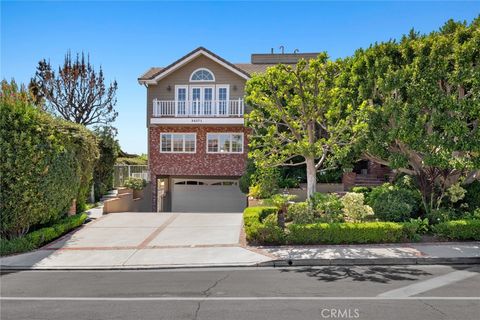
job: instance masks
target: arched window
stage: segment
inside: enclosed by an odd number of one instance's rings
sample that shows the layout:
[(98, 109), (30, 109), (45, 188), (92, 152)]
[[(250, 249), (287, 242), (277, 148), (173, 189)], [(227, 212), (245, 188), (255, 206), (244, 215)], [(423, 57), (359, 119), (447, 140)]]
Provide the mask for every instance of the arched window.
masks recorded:
[(203, 68), (201, 68), (196, 70), (191, 74), (190, 81), (196, 82), (195, 81), (201, 82), (199, 81), (215, 81), (215, 79), (213, 74), (210, 70)]

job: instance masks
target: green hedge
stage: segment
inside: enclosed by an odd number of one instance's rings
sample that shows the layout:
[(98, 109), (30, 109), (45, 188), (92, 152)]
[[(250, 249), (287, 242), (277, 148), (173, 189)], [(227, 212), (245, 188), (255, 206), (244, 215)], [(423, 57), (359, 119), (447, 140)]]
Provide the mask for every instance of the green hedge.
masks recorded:
[(454, 220), (440, 223), (434, 226), (433, 230), (436, 235), (453, 240), (480, 240), (480, 220), (476, 219), (469, 220), (465, 219), (463, 220)]
[(417, 223), (410, 222), (406, 223), (382, 222), (346, 223), (289, 224), (284, 232), (278, 227), (268, 223), (266, 217), (277, 212), (276, 208), (270, 207), (251, 207), (244, 210), (244, 222), (246, 237), (249, 242), (260, 244), (294, 244), (298, 245), (313, 244), (337, 244), (388, 243), (412, 240), (416, 239), (419, 226)]
[(79, 210), (84, 207), (87, 194), (90, 188), (93, 167), (98, 156), (97, 140), (93, 134), (83, 126), (60, 120), (33, 106), (27, 101), (16, 98), (16, 91), (3, 82), (0, 97), (0, 174), (1, 178), (0, 185), (0, 237), (8, 239), (25, 234), (31, 226), (53, 223), (64, 216), (73, 199), (77, 199)]
[(83, 213), (83, 214), (76, 215), (64, 218), (54, 225), (37, 230), (27, 234), (25, 236), (8, 240), (4, 239), (0, 239), (0, 256), (1, 256), (30, 251), (40, 247), (52, 241), (73, 229), (83, 224), (87, 217), (87, 214)]
[(246, 235), (247, 241), (252, 242), (260, 241), (261, 235), (265, 233), (266, 226), (262, 223), (265, 218), (269, 215), (278, 211), (275, 207), (249, 207), (244, 210), (243, 216), (244, 222), (244, 227)]
[(330, 224), (324, 223), (301, 225), (292, 224), (287, 227), (288, 231), (286, 239), (287, 243), (292, 244), (351, 244), (374, 243), (388, 243), (406, 241), (408, 237), (405, 232), (402, 224), (391, 222), (366, 222), (364, 223), (334, 223)]

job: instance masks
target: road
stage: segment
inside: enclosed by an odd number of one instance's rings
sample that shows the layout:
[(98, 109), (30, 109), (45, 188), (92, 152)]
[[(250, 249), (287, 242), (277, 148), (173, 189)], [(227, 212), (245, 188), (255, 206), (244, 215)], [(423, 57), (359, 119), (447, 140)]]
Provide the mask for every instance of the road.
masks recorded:
[(1, 319), (133, 319), (223, 319), (383, 319), (421, 320), (438, 319), (479, 319), (480, 309), (480, 266), (464, 266), (385, 266), (294, 268), (279, 269), (267, 268), (235, 268), (167, 270), (97, 271), (37, 271), (3, 272), (1, 276)]

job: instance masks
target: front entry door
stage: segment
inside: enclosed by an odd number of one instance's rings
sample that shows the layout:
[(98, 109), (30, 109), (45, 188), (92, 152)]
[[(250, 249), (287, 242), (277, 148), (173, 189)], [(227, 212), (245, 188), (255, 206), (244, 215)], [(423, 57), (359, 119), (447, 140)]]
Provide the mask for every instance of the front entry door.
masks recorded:
[(158, 178), (157, 181), (157, 212), (162, 212), (169, 211), (169, 189), (169, 179), (167, 178)]
[(192, 115), (212, 115), (214, 112), (214, 86), (191, 86), (191, 99), (192, 103), (191, 110)]

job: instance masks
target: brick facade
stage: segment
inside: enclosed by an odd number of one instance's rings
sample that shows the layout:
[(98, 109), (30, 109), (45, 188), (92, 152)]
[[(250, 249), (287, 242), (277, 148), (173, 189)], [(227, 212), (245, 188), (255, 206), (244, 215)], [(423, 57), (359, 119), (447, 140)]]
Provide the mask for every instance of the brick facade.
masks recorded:
[[(149, 129), (149, 162), (151, 175), (154, 180), (158, 176), (213, 176), (238, 177), (243, 174), (246, 166), (247, 154), (247, 129), (242, 126), (151, 126)], [(212, 154), (206, 152), (206, 141), (207, 133), (215, 132), (244, 133), (244, 152), (241, 154)], [(165, 132), (196, 133), (196, 153), (160, 153), (160, 134)]]

